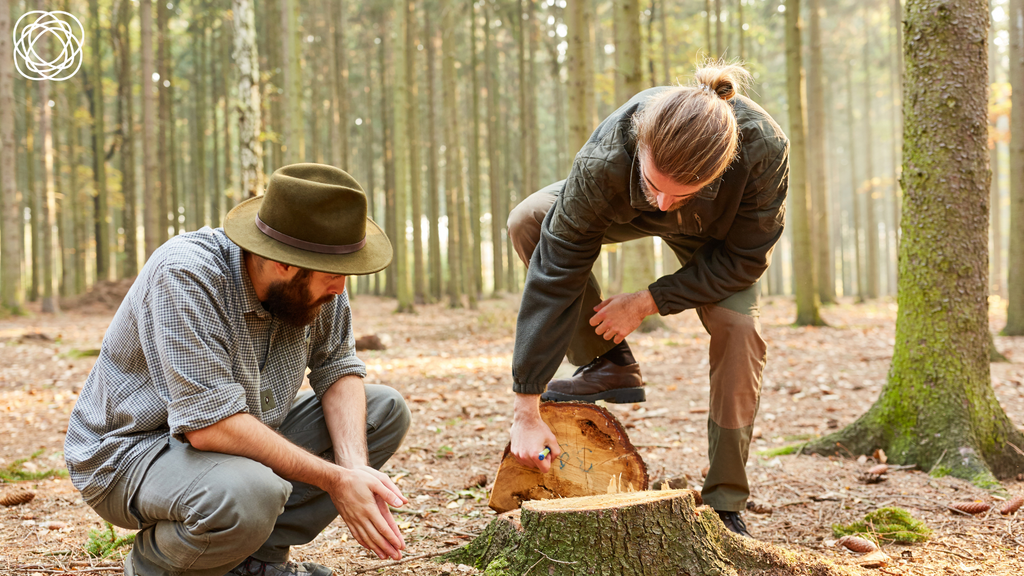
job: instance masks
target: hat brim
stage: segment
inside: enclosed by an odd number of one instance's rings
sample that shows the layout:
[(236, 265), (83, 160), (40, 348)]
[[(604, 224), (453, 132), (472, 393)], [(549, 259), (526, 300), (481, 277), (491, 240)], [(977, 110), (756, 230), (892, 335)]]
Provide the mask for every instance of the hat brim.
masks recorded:
[(367, 218), (366, 225), (366, 245), (358, 251), (348, 254), (321, 254), (289, 246), (266, 235), (257, 228), (255, 219), (264, 197), (260, 196), (242, 202), (226, 215), (223, 227), (226, 234), (230, 240), (245, 250), (267, 259), (302, 268), (331, 274), (362, 275), (375, 273), (384, 269), (391, 263), (393, 256), (393, 248), (388, 238), (376, 223)]

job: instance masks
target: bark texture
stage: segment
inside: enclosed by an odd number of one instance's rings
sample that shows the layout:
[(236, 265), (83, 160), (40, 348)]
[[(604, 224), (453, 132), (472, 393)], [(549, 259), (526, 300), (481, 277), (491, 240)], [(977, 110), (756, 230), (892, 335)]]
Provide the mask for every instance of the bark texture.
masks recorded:
[(11, 34), (12, 23), (9, 0), (0, 0), (0, 204), (3, 210), (3, 237), (0, 243), (0, 264), (2, 268), (0, 275), (0, 307), (14, 313), (21, 313), (23, 305), (21, 266), (22, 254), (20, 232), (21, 209), (22, 199), (16, 184), (15, 166), (16, 144), (14, 139), (13, 42)]
[(1010, 445), (1023, 446), (1024, 437), (1007, 418), (991, 388), (989, 362), (987, 241), (989, 184), (987, 141), (987, 2), (983, 0), (911, 0), (906, 6), (906, 68), (903, 167), (904, 200), (903, 227), (899, 258), (899, 291), (895, 349), (887, 383), (875, 405), (854, 424), (805, 448), (804, 452), (835, 453), (838, 442), (857, 455), (882, 447), (893, 462), (971, 480), (980, 485), (994, 485), (995, 479), (1024, 472), (1024, 459)]
[(261, 123), (260, 113), (261, 105), (259, 61), (257, 51), (254, 9), (251, 0), (233, 0), (233, 9), (235, 33), (234, 38), (234, 62), (239, 75), (238, 84), (238, 111), (239, 141), (241, 173), (240, 192), (243, 198), (251, 198), (263, 193), (263, 151), (260, 139)]
[(1013, 336), (1024, 335), (1024, 112), (1024, 69), (1024, 0), (1011, 0), (1009, 7), (1010, 13), (1008, 23), (1010, 44), (1009, 59), (1009, 72), (1011, 88), (1011, 108), (1009, 154), (1010, 174), (1010, 217), (1008, 259), (1008, 298), (1007, 321), (1002, 334)]
[(585, 574), (607, 576), (676, 576), (683, 574), (710, 576), (799, 575), (830, 576), (851, 575), (855, 572), (831, 563), (734, 534), (725, 529), (714, 510), (702, 504), (698, 493), (691, 490), (668, 490), (526, 502), (520, 509), (501, 515), (474, 541), (442, 557), (446, 560), (486, 568), (489, 575), (548, 574)]

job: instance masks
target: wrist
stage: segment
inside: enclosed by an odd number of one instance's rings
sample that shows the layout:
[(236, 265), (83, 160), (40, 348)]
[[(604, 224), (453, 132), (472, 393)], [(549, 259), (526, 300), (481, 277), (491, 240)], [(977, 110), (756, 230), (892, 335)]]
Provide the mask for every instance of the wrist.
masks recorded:
[(642, 312), (646, 318), (646, 316), (657, 314), (660, 312), (651, 292), (647, 289), (637, 292), (641, 305)]
[(524, 422), (522, 421), (540, 420), (540, 413), (539, 408), (540, 398), (540, 394), (516, 394), (515, 397), (513, 411), (513, 421)]

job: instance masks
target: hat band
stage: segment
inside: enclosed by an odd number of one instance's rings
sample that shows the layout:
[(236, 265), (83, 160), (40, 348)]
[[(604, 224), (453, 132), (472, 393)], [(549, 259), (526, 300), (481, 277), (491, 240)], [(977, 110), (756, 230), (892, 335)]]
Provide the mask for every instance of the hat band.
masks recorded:
[(258, 229), (269, 237), (287, 245), (296, 248), (312, 252), (324, 254), (335, 254), (339, 255), (353, 253), (363, 248), (367, 242), (365, 237), (357, 243), (345, 245), (332, 245), (315, 243), (302, 240), (283, 233), (274, 229), (262, 221), (257, 212), (255, 219), (255, 223)]

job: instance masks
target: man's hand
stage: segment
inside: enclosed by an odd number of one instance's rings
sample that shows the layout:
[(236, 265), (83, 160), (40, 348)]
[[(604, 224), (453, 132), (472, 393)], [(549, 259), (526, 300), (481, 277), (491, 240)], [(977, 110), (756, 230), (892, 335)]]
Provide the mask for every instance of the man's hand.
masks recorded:
[(658, 309), (649, 290), (644, 290), (638, 292), (613, 296), (599, 303), (594, 309), (595, 313), (589, 322), (591, 326), (595, 326), (595, 332), (606, 340), (613, 340), (617, 344), (621, 343), (626, 337), (638, 328), (645, 317), (657, 313)]
[[(511, 439), (511, 452), (521, 465), (537, 469), (542, 473), (546, 473), (550, 470), (552, 461), (557, 459), (561, 455), (562, 451), (553, 433), (540, 416), (539, 407), (539, 395), (516, 394), (512, 426), (510, 431)], [(546, 446), (551, 449), (550, 455), (540, 460), (539, 455)]]
[(391, 479), (382, 473), (366, 466), (359, 466), (352, 469), (340, 469), (337, 481), (328, 491), (335, 506), (358, 543), (376, 553), (380, 559), (391, 558), (398, 561), (401, 557), (401, 552), (405, 547), (404, 539), (388, 507), (389, 504), (396, 507), (408, 502)]

